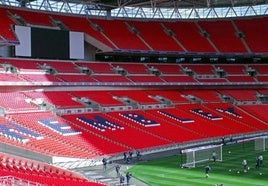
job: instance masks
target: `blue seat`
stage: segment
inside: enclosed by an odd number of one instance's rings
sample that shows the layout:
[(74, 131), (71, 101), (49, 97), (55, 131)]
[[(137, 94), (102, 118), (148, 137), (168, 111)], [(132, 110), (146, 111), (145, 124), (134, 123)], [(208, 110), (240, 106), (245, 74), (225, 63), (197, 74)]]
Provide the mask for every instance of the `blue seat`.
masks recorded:
[(134, 122), (146, 127), (159, 126), (160, 124), (155, 121), (144, 117), (143, 115), (134, 113), (123, 113), (125, 114), (120, 114), (120, 115), (129, 119), (130, 120), (134, 121)]
[(214, 116), (210, 113), (209, 112), (205, 112), (201, 109), (197, 108), (199, 109), (191, 109), (192, 112), (196, 113), (196, 114), (204, 117), (211, 120), (219, 120), (224, 119), (222, 117), (218, 116)]
[(61, 135), (65, 136), (70, 135), (74, 135), (81, 134), (81, 132), (70, 128), (72, 127), (65, 123), (59, 123), (56, 119), (52, 118), (47, 118), (49, 119), (40, 120), (37, 122), (44, 126)]
[(173, 119), (182, 123), (191, 123), (195, 121), (192, 119), (185, 118), (181, 118), (179, 117), (164, 111), (158, 111), (159, 113), (164, 115), (168, 117)]

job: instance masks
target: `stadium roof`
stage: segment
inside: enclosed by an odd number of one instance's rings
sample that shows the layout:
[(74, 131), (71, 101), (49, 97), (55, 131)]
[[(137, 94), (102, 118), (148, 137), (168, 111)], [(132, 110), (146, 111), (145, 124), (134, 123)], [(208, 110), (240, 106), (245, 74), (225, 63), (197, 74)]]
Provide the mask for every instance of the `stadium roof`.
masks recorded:
[[(84, 2), (90, 5), (108, 10), (110, 9), (114, 9), (122, 7), (138, 7), (159, 8), (188, 8), (193, 7), (197, 8), (216, 7), (226, 7), (247, 6), (253, 6), (257, 5), (266, 4), (268, 3), (268, 0), (81, 0)], [(80, 0), (73, 0), (77, 2)]]
[(0, 4), (33, 9), (56, 12), (85, 15), (91, 16), (108, 17), (142, 18), (149, 19), (198, 19), (236, 17), (251, 16), (268, 15), (268, 0), (1, 0)]

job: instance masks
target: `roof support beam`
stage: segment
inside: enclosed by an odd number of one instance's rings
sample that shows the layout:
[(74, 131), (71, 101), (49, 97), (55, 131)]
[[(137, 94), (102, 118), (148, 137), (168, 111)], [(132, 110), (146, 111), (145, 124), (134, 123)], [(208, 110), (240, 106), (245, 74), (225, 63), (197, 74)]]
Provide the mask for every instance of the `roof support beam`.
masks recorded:
[[(68, 13), (108, 17), (146, 18), (183, 19), (215, 18), (237, 17), (263, 15), (268, 15), (268, 4), (263, 4), (260, 6), (256, 6), (265, 1), (263, 0), (248, 0), (247, 6), (236, 7), (238, 6), (246, 4), (246, 1), (228, 0), (189, 0), (118, 0), (114, 1), (90, 0), (49, 0), (22, 0), (27, 2), (25, 5), (26, 8), (56, 12), (64, 13)], [(19, 0), (0, 0), (0, 5), (19, 7), (21, 6)], [(229, 5), (226, 7), (217, 7), (217, 5)]]

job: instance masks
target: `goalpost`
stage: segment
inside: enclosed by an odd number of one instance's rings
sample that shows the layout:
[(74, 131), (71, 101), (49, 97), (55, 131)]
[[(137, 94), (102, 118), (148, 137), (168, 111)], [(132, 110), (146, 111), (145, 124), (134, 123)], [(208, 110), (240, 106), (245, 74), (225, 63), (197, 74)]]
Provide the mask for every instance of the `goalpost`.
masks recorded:
[(260, 136), (262, 137), (257, 137), (245, 139), (239, 140), (236, 142), (239, 143), (253, 142), (255, 152), (256, 151), (266, 151), (266, 150), (268, 147), (268, 136)]
[(267, 136), (265, 137), (256, 138), (254, 141), (254, 145), (255, 151), (265, 151), (268, 146), (267, 147), (268, 142), (268, 138)]
[(266, 142), (265, 138), (258, 138), (254, 140), (254, 145), (255, 151), (265, 151), (266, 147), (266, 145), (265, 140)]
[(222, 145), (207, 145), (209, 146), (204, 146), (187, 149), (182, 150), (182, 153), (186, 154), (186, 162), (182, 164), (182, 167), (187, 168), (194, 168), (197, 162), (198, 163), (209, 161), (213, 161), (213, 160), (212, 156), (214, 152), (216, 156), (216, 161), (222, 161)]

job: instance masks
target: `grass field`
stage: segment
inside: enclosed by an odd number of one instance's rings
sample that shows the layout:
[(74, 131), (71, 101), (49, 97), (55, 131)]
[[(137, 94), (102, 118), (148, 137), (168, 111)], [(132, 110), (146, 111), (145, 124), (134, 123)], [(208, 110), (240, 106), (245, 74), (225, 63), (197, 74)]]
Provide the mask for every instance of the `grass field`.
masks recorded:
[[(225, 186), (268, 186), (268, 163), (265, 167), (265, 161), (268, 156), (268, 152), (254, 151), (254, 142), (244, 142), (246, 143), (224, 146), (223, 149), (223, 161), (214, 163), (209, 161), (201, 164), (197, 164), (195, 168), (181, 168), (180, 164), (184, 161), (185, 157), (180, 155), (161, 159), (142, 162), (129, 168), (129, 170), (136, 179), (138, 179), (151, 186), (214, 186), (217, 184), (222, 184)], [(256, 159), (261, 152), (264, 158), (264, 166), (259, 169), (255, 169)], [(247, 172), (243, 172), (242, 159), (246, 159), (250, 168)], [(211, 168), (208, 179), (205, 177), (204, 168), (208, 163)]]

